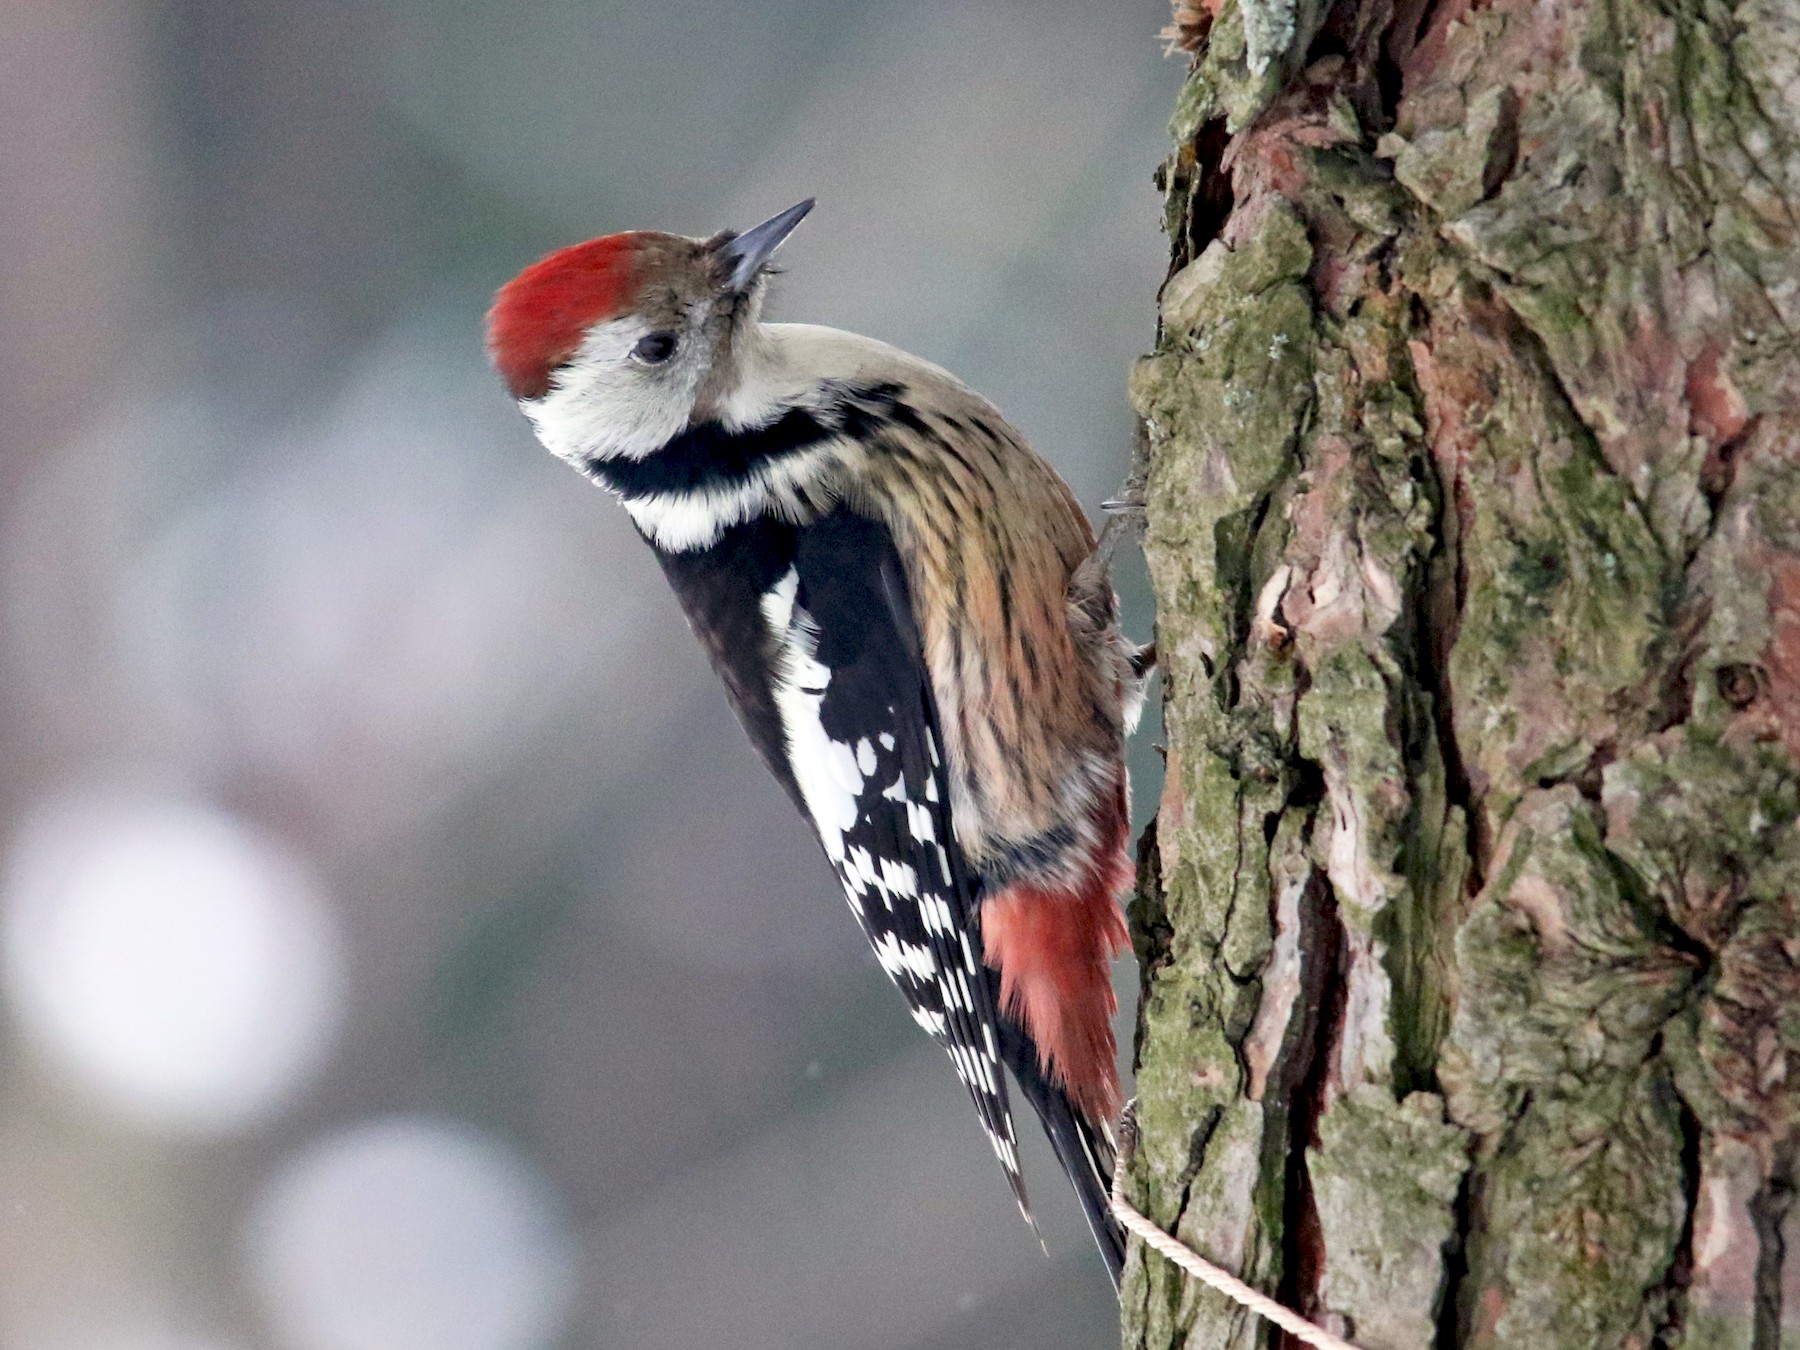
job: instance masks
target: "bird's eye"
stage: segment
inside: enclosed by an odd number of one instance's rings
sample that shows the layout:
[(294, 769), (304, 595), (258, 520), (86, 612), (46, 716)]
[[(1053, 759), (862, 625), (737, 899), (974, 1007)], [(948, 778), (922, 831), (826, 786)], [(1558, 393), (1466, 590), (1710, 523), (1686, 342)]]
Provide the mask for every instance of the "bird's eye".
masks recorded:
[(638, 341), (631, 353), (634, 358), (647, 364), (655, 365), (666, 361), (672, 356), (677, 346), (677, 337), (674, 333), (663, 331), (649, 334)]

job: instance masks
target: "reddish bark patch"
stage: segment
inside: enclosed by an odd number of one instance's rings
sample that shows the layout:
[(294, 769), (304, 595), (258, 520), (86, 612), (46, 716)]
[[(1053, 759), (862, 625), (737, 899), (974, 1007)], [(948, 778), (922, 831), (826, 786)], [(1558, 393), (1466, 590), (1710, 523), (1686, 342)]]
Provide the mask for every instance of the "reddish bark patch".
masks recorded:
[(1180, 748), (1172, 746), (1168, 749), (1164, 767), (1164, 784), (1159, 803), (1157, 835), (1160, 865), (1164, 876), (1172, 876), (1180, 861), (1179, 840), (1187, 819), (1187, 794)]
[(1739, 455), (1759, 420), (1750, 416), (1745, 399), (1722, 367), (1722, 345), (1710, 340), (1686, 370), (1684, 393), (1689, 412), (1689, 433), (1701, 437), (1709, 447), (1700, 472), (1700, 489), (1716, 509), (1735, 478)]
[(1443, 0), (1430, 12), (1425, 30), (1403, 58), (1403, 69), (1408, 86), (1432, 80), (1449, 55), (1452, 36), (1476, 5), (1476, 0)]
[(1685, 395), (1690, 411), (1690, 432), (1705, 439), (1714, 451), (1735, 440), (1743, 433), (1748, 421), (1748, 410), (1744, 399), (1722, 367), (1722, 347), (1717, 341), (1710, 341), (1686, 369)]
[(1493, 400), (1488, 382), (1467, 363), (1438, 364), (1433, 349), (1442, 340), (1435, 323), (1431, 341), (1414, 339), (1408, 345), (1416, 376), (1424, 398), (1428, 441), (1441, 480), (1446, 486), (1457, 511), (1461, 535), (1467, 537), (1474, 529), (1476, 511), (1465, 485), (1465, 466), (1482, 441), (1480, 427)]

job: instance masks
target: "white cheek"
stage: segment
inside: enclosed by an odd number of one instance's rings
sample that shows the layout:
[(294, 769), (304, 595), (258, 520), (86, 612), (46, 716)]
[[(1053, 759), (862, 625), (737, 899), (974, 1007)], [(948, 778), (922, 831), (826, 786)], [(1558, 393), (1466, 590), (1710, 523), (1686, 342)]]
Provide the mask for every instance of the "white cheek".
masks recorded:
[(596, 458), (642, 458), (660, 449), (687, 424), (703, 372), (702, 363), (675, 358), (664, 367), (651, 368), (631, 358), (630, 351), (650, 329), (641, 319), (631, 318), (600, 325), (590, 334), (544, 396), (520, 404), (542, 443), (554, 454), (578, 466)]

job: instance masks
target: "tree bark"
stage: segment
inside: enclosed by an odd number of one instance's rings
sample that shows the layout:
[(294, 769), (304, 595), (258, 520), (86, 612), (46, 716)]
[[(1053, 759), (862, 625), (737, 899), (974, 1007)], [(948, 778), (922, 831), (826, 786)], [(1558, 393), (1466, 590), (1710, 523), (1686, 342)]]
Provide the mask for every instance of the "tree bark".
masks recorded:
[[(1148, 442), (1146, 552), (1157, 597), (1169, 772), (1132, 912), (1145, 979), (1137, 1043), (1142, 1140), (1128, 1182), (1147, 1214), (1202, 1253), (1366, 1348), (1776, 1347), (1782, 1323), (1782, 1222), (1792, 1200), (1800, 1009), (1800, 2), (1782, 0), (1205, 0), (1177, 5), (1176, 40), (1192, 57), (1162, 175), (1173, 254), (1157, 346), (1131, 381)], [(1124, 1343), (1139, 1350), (1260, 1346), (1270, 1329), (1135, 1247), (1123, 1293)]]

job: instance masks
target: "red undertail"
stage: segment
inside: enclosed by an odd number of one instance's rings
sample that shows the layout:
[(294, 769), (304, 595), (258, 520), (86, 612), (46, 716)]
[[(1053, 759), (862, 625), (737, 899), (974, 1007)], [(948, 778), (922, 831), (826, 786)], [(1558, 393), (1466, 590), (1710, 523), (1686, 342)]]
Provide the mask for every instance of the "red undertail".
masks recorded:
[(1127, 830), (1122, 811), (1076, 888), (1043, 888), (1018, 883), (983, 901), (982, 930), (987, 962), (1000, 971), (1003, 1011), (1026, 1028), (1037, 1046), (1046, 1075), (1066, 1092), (1079, 1111), (1093, 1124), (1110, 1125), (1121, 1107), (1112, 1019), (1117, 1007), (1111, 984), (1111, 960), (1129, 946), (1128, 930), (1117, 898), (1129, 887), (1134, 872), (1125, 847)]

